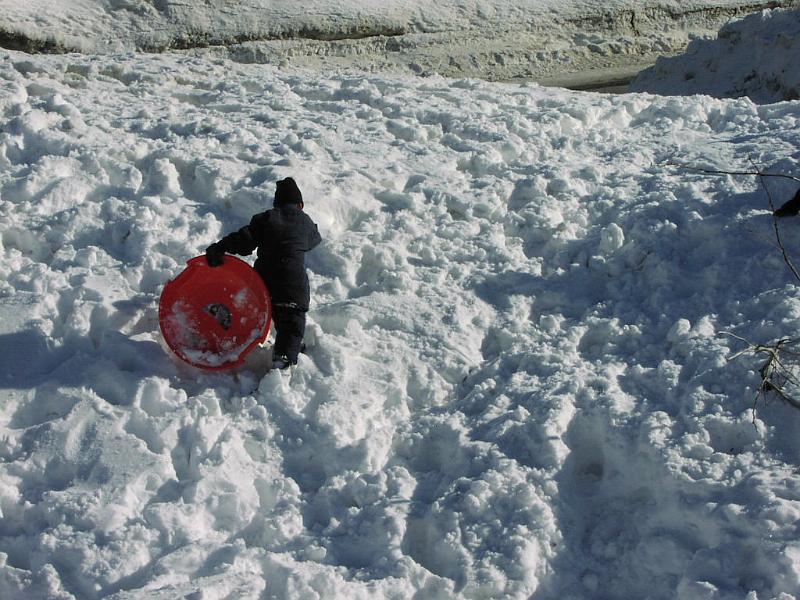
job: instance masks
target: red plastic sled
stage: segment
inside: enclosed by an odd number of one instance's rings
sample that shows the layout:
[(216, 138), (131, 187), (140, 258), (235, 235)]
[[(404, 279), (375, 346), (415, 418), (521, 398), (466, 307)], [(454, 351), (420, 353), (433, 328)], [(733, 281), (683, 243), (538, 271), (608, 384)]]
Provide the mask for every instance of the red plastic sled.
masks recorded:
[(213, 268), (209, 267), (204, 256), (195, 257), (187, 262), (187, 268), (174, 279), (168, 282), (162, 292), (159, 305), (159, 319), (161, 331), (169, 347), (179, 358), (196, 367), (208, 370), (224, 370), (240, 365), (251, 350), (267, 338), (271, 322), (271, 304), (269, 294), (260, 276), (249, 264), (233, 256), (225, 255), (223, 265)]

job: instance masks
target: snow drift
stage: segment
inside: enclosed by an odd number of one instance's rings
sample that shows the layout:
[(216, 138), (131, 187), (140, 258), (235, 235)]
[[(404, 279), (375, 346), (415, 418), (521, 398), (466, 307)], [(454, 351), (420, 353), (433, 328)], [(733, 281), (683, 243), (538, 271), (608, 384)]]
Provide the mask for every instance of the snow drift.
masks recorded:
[(662, 57), (655, 64), (638, 75), (631, 85), (631, 91), (645, 91), (667, 95), (706, 94), (718, 97), (736, 97), (747, 96), (755, 101), (764, 103), (800, 99), (800, 71), (797, 67), (800, 62), (800, 10), (784, 10), (776, 9), (749, 16), (722, 27), (716, 40), (695, 40), (688, 47), (685, 53), (675, 57)]
[[(743, 344), (723, 331), (758, 342), (796, 335), (800, 326), (798, 289), (776, 248), (765, 192), (753, 177), (711, 176), (673, 165), (748, 168), (750, 159), (771, 172), (797, 172), (800, 116), (797, 102), (760, 107), (747, 100), (594, 95), (461, 80), (291, 74), (268, 67), (163, 55), (37, 57), (8, 51), (0, 63), (0, 221), (2, 225), (0, 273), (0, 597), (29, 599), (278, 598), (778, 598), (790, 600), (800, 588), (798, 411), (780, 402), (754, 404), (760, 362), (752, 357), (728, 360)], [(156, 305), (161, 288), (198, 251), (269, 204), (277, 178), (296, 176), (326, 243), (309, 255), (314, 301), (309, 317), (308, 353), (293, 371), (265, 373), (257, 353), (235, 374), (200, 373), (171, 358), (158, 333)], [(775, 198), (794, 193), (793, 181), (768, 180)], [(786, 246), (797, 248), (800, 232), (784, 229)]]

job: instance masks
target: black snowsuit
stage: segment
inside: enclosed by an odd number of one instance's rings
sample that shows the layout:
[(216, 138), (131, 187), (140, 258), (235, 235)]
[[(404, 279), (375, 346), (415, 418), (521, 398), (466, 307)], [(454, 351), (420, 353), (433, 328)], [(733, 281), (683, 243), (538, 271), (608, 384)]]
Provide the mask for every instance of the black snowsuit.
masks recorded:
[(317, 226), (302, 209), (302, 203), (281, 203), (276, 193), (276, 207), (253, 216), (249, 224), (223, 238), (210, 246), (206, 252), (207, 256), (224, 252), (241, 255), (249, 255), (257, 248), (257, 257), (254, 266), (264, 281), (271, 296), (276, 337), (273, 354), (288, 359), (289, 364), (296, 364), (298, 355), (301, 349), (310, 297), (310, 288), (305, 266), (305, 253), (318, 245), (322, 241)]

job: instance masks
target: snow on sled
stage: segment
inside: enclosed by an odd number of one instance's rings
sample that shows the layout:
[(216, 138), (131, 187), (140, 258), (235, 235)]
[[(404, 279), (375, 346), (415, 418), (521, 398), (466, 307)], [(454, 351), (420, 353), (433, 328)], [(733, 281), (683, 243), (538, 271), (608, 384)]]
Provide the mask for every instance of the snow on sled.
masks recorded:
[(221, 267), (209, 267), (204, 255), (188, 260), (186, 269), (164, 286), (159, 302), (159, 319), (161, 331), (168, 346), (179, 358), (196, 367), (208, 370), (225, 370), (242, 364), (250, 351), (266, 339), (271, 321), (271, 306), (269, 294), (260, 276), (247, 262), (227, 254)]

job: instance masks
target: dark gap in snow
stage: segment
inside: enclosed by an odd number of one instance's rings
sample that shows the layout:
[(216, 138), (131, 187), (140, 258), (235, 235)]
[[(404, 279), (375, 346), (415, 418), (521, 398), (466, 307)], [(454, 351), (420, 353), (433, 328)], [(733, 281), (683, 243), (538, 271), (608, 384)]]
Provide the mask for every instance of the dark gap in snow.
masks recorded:
[(304, 26), (294, 30), (290, 30), (277, 34), (236, 34), (223, 37), (214, 34), (202, 32), (189, 33), (166, 44), (141, 43), (139, 49), (146, 52), (161, 52), (173, 50), (186, 50), (207, 48), (219, 46), (225, 47), (255, 42), (268, 42), (302, 40), (325, 42), (356, 41), (375, 38), (385, 38), (401, 36), (412, 32), (401, 28), (362, 29), (356, 26), (344, 31), (337, 31), (309, 26)]
[(51, 39), (38, 39), (27, 36), (19, 32), (0, 30), (0, 47), (9, 50), (25, 52), (31, 54), (62, 54), (72, 51), (62, 44)]

